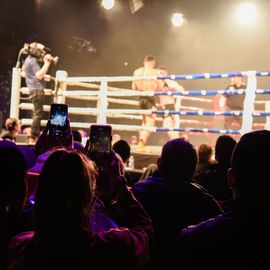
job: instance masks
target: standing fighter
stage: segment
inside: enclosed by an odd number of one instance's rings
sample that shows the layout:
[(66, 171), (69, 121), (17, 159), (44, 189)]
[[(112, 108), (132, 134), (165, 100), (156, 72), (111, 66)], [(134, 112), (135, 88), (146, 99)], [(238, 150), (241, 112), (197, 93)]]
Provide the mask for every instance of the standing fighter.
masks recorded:
[[(159, 70), (154, 68), (156, 62), (154, 56), (146, 56), (144, 60), (143, 67), (139, 68), (134, 71), (133, 76), (159, 76)], [(161, 89), (162, 85), (160, 81), (156, 79), (144, 79), (140, 80), (134, 80), (132, 83), (132, 89), (142, 91), (155, 91)], [(151, 110), (155, 109), (155, 98), (148, 96), (139, 96), (139, 108), (142, 109), (151, 109)], [(155, 123), (154, 115), (143, 115), (142, 127), (153, 127)], [(146, 130), (140, 130), (139, 141), (139, 146), (143, 148), (146, 143), (151, 131)]]
[[(229, 111), (243, 111), (243, 106), (245, 95), (241, 95), (235, 94), (237, 95), (223, 95), (220, 100), (219, 104), (220, 108), (220, 110)], [(244, 82), (243, 81), (241, 76), (236, 76), (231, 78), (230, 84), (226, 87), (226, 90), (233, 90), (246, 89), (246, 83)], [(235, 122), (239, 124), (241, 129), (242, 120), (242, 116), (226, 116), (225, 118), (224, 125), (224, 129), (231, 129), (233, 123), (235, 123)]]
[[(169, 96), (163, 96), (159, 96), (159, 108), (163, 110), (176, 110), (176, 111), (180, 110), (181, 102), (181, 98), (179, 97), (167, 95)], [(162, 86), (161, 91), (184, 91), (184, 88), (174, 80), (166, 79), (162, 80), (161, 79)], [(178, 118), (171, 114), (164, 114), (164, 116), (162, 126), (165, 128), (175, 128), (176, 126), (176, 118)], [(162, 76), (166, 76), (168, 75), (168, 71), (166, 66), (160, 66), (159, 69), (159, 74)], [(179, 133), (174, 131), (172, 131), (168, 132), (168, 134), (171, 139), (174, 139), (179, 137)]]
[(41, 63), (37, 53), (38, 47), (37, 43), (31, 43), (30, 46), (31, 48), (30, 53), (25, 60), (24, 64), (22, 68), (23, 75), (24, 75), (26, 80), (26, 84), (29, 89), (31, 100), (34, 106), (33, 115), (33, 119), (31, 127), (31, 142), (35, 143), (36, 140), (39, 135), (40, 131), (40, 124), (43, 114), (44, 94), (45, 82), (44, 78), (48, 71), (51, 63), (53, 59), (52, 55), (46, 53), (43, 58), (43, 62)]

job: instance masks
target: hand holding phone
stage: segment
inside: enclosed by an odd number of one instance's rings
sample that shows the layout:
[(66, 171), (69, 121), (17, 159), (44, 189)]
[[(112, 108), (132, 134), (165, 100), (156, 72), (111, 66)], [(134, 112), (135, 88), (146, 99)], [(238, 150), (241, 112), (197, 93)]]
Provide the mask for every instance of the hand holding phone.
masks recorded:
[(52, 104), (51, 107), (50, 117), (48, 121), (46, 126), (39, 137), (34, 147), (34, 150), (37, 156), (47, 151), (56, 147), (63, 147), (67, 149), (73, 149), (73, 139), (69, 121), (67, 113), (67, 105), (63, 104)]

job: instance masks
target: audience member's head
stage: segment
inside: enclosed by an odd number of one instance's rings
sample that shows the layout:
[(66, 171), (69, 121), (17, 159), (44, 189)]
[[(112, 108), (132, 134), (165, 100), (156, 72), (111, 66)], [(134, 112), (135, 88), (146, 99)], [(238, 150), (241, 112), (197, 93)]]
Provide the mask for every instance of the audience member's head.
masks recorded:
[(265, 130), (261, 130), (248, 133), (242, 136), (235, 148), (232, 155), (231, 169), (229, 176), (233, 176), (233, 181), (231, 181), (232, 177), (229, 177), (231, 186), (234, 188), (237, 198), (238, 198), (254, 205), (259, 205), (263, 210), (264, 207), (270, 208), (269, 195), (270, 186), (269, 175), (269, 161), (268, 156), (270, 152), (270, 131)]
[(83, 153), (85, 152), (85, 148), (83, 144), (78, 141), (73, 141), (73, 147), (74, 149), (79, 151)]
[(139, 180), (139, 181), (144, 180), (151, 176), (158, 168), (156, 164), (152, 163), (148, 165), (144, 170)]
[(179, 137), (182, 139), (188, 142), (190, 141), (189, 138), (190, 137), (186, 134), (183, 134)]
[(81, 143), (82, 141), (82, 137), (81, 133), (77, 130), (72, 130), (73, 141), (76, 141)]
[(52, 153), (45, 163), (40, 175), (36, 195), (35, 211), (36, 231), (39, 232), (60, 232), (72, 232), (88, 228), (89, 217), (91, 213), (93, 201), (95, 185), (95, 165), (84, 155), (75, 151), (57, 150)]
[(236, 140), (231, 137), (232, 136), (226, 135), (222, 135), (218, 137), (218, 138), (215, 145), (215, 158), (218, 163), (226, 168), (230, 166), (231, 156), (234, 148), (236, 144)]
[(0, 143), (0, 168), (1, 172), (0, 183), (0, 211), (9, 212), (13, 212), (20, 211), (22, 208), (25, 200), (26, 192), (25, 177), (27, 168), (25, 159), (23, 154), (15, 143), (3, 139)]
[(130, 138), (130, 144), (133, 145), (137, 145), (138, 143), (138, 139), (136, 135), (132, 135)]
[(22, 129), (22, 134), (24, 134), (28, 136), (29, 138), (31, 135), (31, 127), (29, 126), (22, 126), (21, 131)]
[(121, 135), (117, 133), (114, 133), (112, 136), (112, 145), (118, 141), (121, 140)]
[(116, 142), (115, 142), (112, 147), (114, 151), (118, 154), (119, 154), (122, 159), (124, 163), (126, 163), (130, 156), (130, 151), (131, 149), (128, 143), (126, 143), (128, 142), (124, 140), (120, 140)]
[(21, 123), (19, 119), (12, 118), (8, 118), (5, 123), (5, 126), (8, 131), (13, 131), (20, 132), (21, 128)]
[(81, 129), (77, 130), (79, 131), (82, 137), (83, 138), (87, 138), (89, 134), (88, 135), (87, 131)]
[(198, 147), (198, 153), (199, 163), (208, 162), (212, 159), (211, 158), (213, 151), (211, 146), (207, 144), (200, 144)]
[(14, 141), (15, 137), (20, 133), (21, 129), (21, 123), (19, 119), (13, 118), (7, 118), (5, 124), (6, 131), (2, 136), (3, 139), (7, 139), (13, 141)]
[(178, 138), (179, 139), (174, 139), (169, 141), (163, 146), (161, 155), (158, 161), (158, 167), (160, 171), (162, 171), (169, 176), (170, 179), (178, 180), (183, 183), (190, 182), (192, 178), (197, 165), (198, 160), (197, 155), (196, 149), (194, 148), (192, 144), (182, 139)]

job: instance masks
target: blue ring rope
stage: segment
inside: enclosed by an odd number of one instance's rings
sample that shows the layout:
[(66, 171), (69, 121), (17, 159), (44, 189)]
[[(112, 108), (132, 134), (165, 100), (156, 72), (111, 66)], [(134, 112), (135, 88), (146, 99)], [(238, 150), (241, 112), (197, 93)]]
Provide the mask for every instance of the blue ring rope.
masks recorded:
[(156, 128), (155, 132), (168, 132), (172, 131), (183, 132), (194, 132), (207, 133), (224, 134), (236, 134), (236, 135), (240, 134), (240, 131), (238, 130), (229, 130), (217, 129), (199, 128), (176, 128), (172, 129), (166, 128)]
[[(152, 111), (152, 114), (163, 115), (173, 115), (192, 116), (241, 116), (243, 115), (243, 111), (223, 111), (219, 112), (215, 111), (176, 111), (162, 110), (158, 110), (156, 111)], [(270, 112), (253, 112), (252, 115), (254, 116), (261, 117), (265, 117), (270, 116)]]
[[(166, 95), (169, 96), (212, 96), (221, 94), (222, 95), (241, 95), (246, 93), (246, 90), (244, 89), (240, 90), (197, 90), (185, 91), (181, 92), (177, 91), (168, 92), (164, 91), (157, 91), (153, 94), (156, 96)], [(254, 92), (257, 94), (270, 94), (270, 89), (258, 89)]]
[[(157, 79), (170, 79), (175, 80), (173, 79), (182, 80), (186, 80), (205, 79), (214, 79), (225, 78), (229, 78), (237, 76), (243, 77), (244, 76), (248, 76), (248, 72), (232, 72), (228, 73), (216, 73), (192, 74), (176, 75), (158, 76)], [(270, 71), (265, 71), (261, 72), (255, 72), (255, 75), (258, 76), (270, 76)]]

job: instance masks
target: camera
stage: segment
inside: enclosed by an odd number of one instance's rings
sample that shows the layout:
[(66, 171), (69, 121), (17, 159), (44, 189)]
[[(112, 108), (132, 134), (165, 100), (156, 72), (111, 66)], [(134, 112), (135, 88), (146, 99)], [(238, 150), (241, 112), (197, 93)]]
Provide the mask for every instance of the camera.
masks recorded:
[[(43, 44), (36, 42), (29, 43), (31, 44), (26, 43), (23, 48), (22, 53), (26, 55), (30, 55), (38, 59), (39, 62), (43, 62), (43, 60), (44, 56), (50, 52), (51, 50), (43, 45)], [(54, 64), (56, 65), (58, 63), (59, 57), (57, 56), (53, 56), (50, 61)]]

